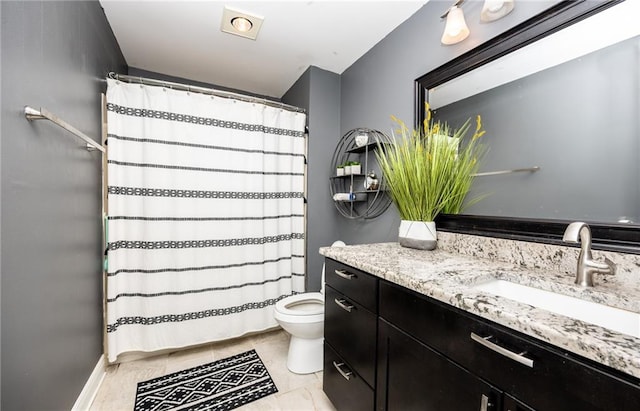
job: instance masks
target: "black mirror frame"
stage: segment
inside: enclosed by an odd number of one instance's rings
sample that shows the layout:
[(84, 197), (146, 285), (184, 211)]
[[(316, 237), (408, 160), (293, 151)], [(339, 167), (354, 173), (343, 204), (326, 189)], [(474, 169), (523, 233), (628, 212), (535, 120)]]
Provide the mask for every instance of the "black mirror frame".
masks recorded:
[[(584, 0), (562, 1), (548, 9), (426, 74), (415, 80), (415, 127), (420, 127), (425, 117), (424, 105), (427, 95), (427, 90), (448, 81), (577, 22), (625, 0), (590, 1)], [(573, 221), (567, 220), (537, 219), (480, 216), (476, 215), (449, 215), (445, 214), (437, 217), (436, 221), (438, 230), (467, 234), (551, 244), (562, 244), (562, 236), (567, 225)], [(640, 228), (626, 224), (613, 224), (593, 223), (587, 221), (592, 231), (594, 249), (640, 254)]]

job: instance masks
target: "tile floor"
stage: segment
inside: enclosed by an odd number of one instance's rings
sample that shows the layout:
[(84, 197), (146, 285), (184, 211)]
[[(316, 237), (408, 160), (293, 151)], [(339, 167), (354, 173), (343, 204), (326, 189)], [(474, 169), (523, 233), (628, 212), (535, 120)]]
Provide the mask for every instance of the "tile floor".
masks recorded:
[(107, 369), (107, 373), (92, 405), (90, 411), (133, 411), (137, 383), (143, 381), (217, 360), (252, 349), (256, 350), (268, 370), (278, 389), (278, 392), (236, 409), (240, 411), (290, 410), (295, 411), (315, 410), (320, 411), (336, 411), (322, 390), (322, 372), (305, 375), (292, 374), (286, 367), (286, 361), (289, 339), (289, 335), (281, 329), (261, 334), (215, 343), (208, 345), (111, 366)]

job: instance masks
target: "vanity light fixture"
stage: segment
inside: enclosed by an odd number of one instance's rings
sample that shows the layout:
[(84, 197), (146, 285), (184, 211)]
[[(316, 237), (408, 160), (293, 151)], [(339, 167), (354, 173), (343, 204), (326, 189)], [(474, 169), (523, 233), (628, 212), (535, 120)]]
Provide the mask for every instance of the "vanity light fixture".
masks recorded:
[(514, 7), (514, 0), (485, 0), (481, 13), (481, 18), (479, 19), (483, 22), (489, 22), (497, 20), (505, 16), (511, 12)]
[(461, 42), (469, 36), (470, 32), (465, 20), (463, 10), (459, 7), (465, 0), (458, 0), (440, 18), (446, 18), (445, 30), (444, 31), (441, 40), (442, 44), (447, 45), (455, 44)]
[(255, 40), (261, 27), (264, 17), (259, 16), (225, 6), (223, 12), (221, 27), (221, 31), (231, 34)]

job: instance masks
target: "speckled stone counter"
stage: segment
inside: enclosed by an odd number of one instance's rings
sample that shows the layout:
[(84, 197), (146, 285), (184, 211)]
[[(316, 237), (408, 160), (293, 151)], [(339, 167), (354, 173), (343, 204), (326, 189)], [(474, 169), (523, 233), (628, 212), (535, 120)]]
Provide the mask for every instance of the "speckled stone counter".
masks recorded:
[[(439, 248), (433, 251), (414, 250), (401, 247), (396, 243), (386, 243), (350, 246), (339, 248), (322, 247), (321, 254), (389, 281), (562, 348), (636, 377), (640, 378), (640, 339), (504, 298), (472, 289), (474, 284), (494, 278), (503, 279), (640, 313), (640, 270), (637, 265), (637, 256), (606, 254), (617, 264), (620, 276), (596, 277), (597, 287), (586, 289), (574, 285), (574, 271), (567, 273), (560, 264), (552, 264), (554, 258), (576, 267), (577, 249), (533, 244), (532, 247), (545, 247), (536, 258), (530, 258), (531, 250), (513, 252), (513, 247), (528, 246), (532, 243), (509, 244), (513, 242), (501, 244), (493, 251), (505, 253), (505, 261), (476, 251), (476, 256), (468, 250), (484, 250), (488, 245), (475, 243), (473, 235), (463, 238), (439, 233)], [(558, 258), (558, 252), (566, 253)]]

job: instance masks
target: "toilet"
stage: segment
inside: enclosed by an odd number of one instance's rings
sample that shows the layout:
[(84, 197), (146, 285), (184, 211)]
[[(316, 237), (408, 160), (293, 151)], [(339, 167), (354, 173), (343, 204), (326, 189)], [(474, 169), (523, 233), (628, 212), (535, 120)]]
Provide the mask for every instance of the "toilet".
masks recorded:
[[(325, 276), (323, 263), (320, 292), (302, 293), (287, 297), (276, 303), (273, 316), (283, 329), (291, 335), (287, 361), (287, 368), (292, 372), (298, 374), (308, 374), (323, 370), (324, 298), (324, 284)], [(344, 247), (345, 243), (341, 241), (335, 241), (331, 247)]]

